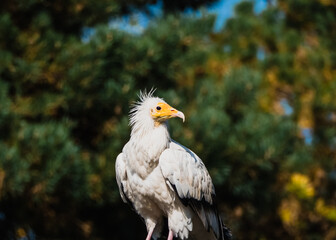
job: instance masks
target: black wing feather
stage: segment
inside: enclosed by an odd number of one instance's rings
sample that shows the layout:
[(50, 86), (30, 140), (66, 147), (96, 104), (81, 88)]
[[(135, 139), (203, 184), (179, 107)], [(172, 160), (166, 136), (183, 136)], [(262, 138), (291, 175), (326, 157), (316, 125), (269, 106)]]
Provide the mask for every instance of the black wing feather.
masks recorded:
[(223, 224), (214, 202), (215, 193), (211, 178), (206, 168), (201, 160), (197, 155), (187, 148), (175, 142), (171, 142), (170, 147), (163, 152), (160, 157), (159, 164), (160, 165), (162, 174), (177, 194), (177, 195), (184, 206), (189, 206), (198, 216), (202, 222), (205, 228), (208, 232), (212, 230), (218, 240), (226, 240), (231, 239), (231, 232)]

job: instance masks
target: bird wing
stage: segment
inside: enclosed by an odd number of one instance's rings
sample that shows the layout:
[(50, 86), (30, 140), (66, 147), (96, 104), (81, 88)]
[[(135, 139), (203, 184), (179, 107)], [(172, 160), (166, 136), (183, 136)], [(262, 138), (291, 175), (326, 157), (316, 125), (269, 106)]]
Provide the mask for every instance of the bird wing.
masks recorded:
[(172, 141), (169, 146), (161, 155), (159, 161), (159, 166), (164, 177), (176, 192), (182, 203), (186, 206), (190, 206), (199, 217), (207, 231), (212, 229), (217, 239), (224, 239), (223, 228), (222, 222), (214, 205), (214, 200), (215, 190), (210, 176), (205, 166), (199, 157), (189, 149), (181, 145), (174, 141)]
[(130, 204), (133, 208), (133, 204), (127, 196), (130, 190), (130, 189), (127, 182), (128, 180), (127, 176), (126, 165), (125, 161), (123, 157), (123, 153), (120, 153), (117, 158), (115, 164), (116, 178), (119, 189), (120, 195), (122, 199), (124, 202)]

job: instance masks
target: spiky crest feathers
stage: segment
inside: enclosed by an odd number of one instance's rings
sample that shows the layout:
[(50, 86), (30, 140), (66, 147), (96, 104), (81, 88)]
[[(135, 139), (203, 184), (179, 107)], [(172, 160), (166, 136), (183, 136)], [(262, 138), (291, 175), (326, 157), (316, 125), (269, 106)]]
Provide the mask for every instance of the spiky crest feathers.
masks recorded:
[(132, 133), (133, 133), (140, 130), (140, 129), (144, 129), (149, 128), (153, 126), (154, 121), (150, 115), (150, 109), (154, 107), (160, 102), (165, 102), (162, 98), (156, 97), (153, 96), (154, 93), (156, 89), (152, 89), (148, 92), (144, 91), (140, 91), (138, 95), (139, 99), (138, 101), (132, 104), (130, 112), (130, 119), (129, 124), (132, 128)]

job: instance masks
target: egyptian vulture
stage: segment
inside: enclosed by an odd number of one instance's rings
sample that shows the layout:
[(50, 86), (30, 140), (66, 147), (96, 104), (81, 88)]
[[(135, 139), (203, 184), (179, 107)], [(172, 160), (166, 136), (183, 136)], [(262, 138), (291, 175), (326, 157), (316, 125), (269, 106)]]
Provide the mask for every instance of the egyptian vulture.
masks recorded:
[(184, 114), (168, 105), (163, 99), (153, 96), (153, 92), (140, 93), (140, 101), (133, 106), (130, 116), (131, 134), (130, 139), (123, 148), (116, 160), (116, 177), (121, 197), (124, 202), (130, 204), (133, 208), (143, 219), (146, 225), (148, 233), (146, 240), (157, 239), (161, 236), (164, 225), (164, 219), (168, 219), (168, 240), (173, 240), (174, 237), (181, 239), (210, 240), (226, 240), (231, 238), (231, 233), (223, 224), (214, 203), (215, 190), (210, 176), (204, 164), (196, 154), (187, 148), (171, 139), (167, 127), (167, 120), (174, 117), (185, 119)]

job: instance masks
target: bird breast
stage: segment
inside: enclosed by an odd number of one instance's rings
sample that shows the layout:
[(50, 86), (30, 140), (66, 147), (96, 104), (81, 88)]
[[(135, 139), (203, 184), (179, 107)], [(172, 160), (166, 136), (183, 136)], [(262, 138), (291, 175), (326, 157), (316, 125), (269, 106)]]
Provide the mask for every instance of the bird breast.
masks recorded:
[(158, 165), (160, 156), (165, 149), (169, 147), (169, 136), (168, 132), (165, 127), (158, 127), (148, 133), (140, 135), (133, 135), (130, 140), (126, 147), (125, 151), (127, 155), (128, 165), (131, 169), (131, 173), (139, 175), (144, 180)]

